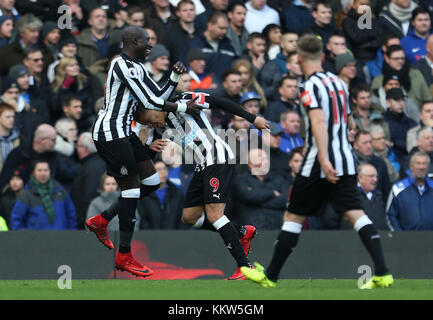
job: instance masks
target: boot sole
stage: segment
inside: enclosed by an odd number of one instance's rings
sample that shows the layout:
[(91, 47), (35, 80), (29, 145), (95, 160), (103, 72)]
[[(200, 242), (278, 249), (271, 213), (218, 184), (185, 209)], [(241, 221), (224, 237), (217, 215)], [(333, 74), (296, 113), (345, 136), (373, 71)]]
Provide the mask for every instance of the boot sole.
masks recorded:
[(113, 250), (114, 248), (114, 246), (112, 247), (109, 246), (104, 243), (101, 239), (96, 231), (94, 231), (94, 228), (93, 228), (87, 224), (87, 221), (85, 224), (85, 228), (87, 232), (91, 232), (95, 234), (98, 240), (102, 245), (110, 250)]

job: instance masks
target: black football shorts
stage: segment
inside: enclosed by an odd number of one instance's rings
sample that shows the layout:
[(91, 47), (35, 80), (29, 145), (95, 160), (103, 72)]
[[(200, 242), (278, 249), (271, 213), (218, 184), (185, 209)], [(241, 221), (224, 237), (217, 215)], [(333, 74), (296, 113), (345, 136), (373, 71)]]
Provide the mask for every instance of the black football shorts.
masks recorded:
[(94, 141), (99, 154), (106, 164), (107, 170), (107, 174), (114, 177), (124, 177), (138, 174), (137, 163), (152, 159), (150, 151), (148, 147), (143, 145), (134, 132), (131, 136), (110, 141)]
[(230, 189), (235, 172), (235, 164), (215, 164), (205, 167), (197, 166), (188, 188), (185, 199), (184, 208), (194, 207), (212, 203), (227, 203), (229, 197)]

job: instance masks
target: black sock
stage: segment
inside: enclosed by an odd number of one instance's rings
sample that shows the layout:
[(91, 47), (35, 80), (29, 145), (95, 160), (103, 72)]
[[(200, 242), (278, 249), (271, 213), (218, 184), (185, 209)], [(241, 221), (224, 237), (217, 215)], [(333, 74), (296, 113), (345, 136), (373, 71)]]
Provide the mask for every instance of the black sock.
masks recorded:
[[(211, 222), (206, 218), (206, 214), (205, 213), (205, 218), (202, 225), (199, 229), (212, 231), (213, 232), (217, 232), (217, 231)], [(243, 237), (245, 235), (246, 231), (245, 226), (243, 225), (239, 225), (231, 221), (230, 221), (238, 233), (239, 237), (239, 239)]]
[(273, 281), (278, 280), (279, 274), (286, 260), (293, 250), (293, 249), (297, 244), (300, 234), (286, 231), (282, 230), (279, 234), (275, 243), (273, 256), (269, 265), (266, 269), (266, 274), (269, 279)]
[(380, 239), (380, 236), (377, 231), (373, 224), (367, 224), (358, 231), (358, 233), (365, 247), (369, 253), (374, 263), (375, 267), (375, 275), (381, 276), (387, 274), (388, 270), (386, 266)]
[(119, 210), (119, 200), (117, 200), (107, 209), (101, 213), (102, 217), (108, 221), (110, 221), (118, 214)]
[(230, 253), (237, 262), (238, 267), (247, 266), (251, 266), (251, 264), (246, 256), (242, 246), (239, 241), (238, 233), (232, 223), (228, 221), (225, 225), (218, 229), (218, 231)]
[(119, 233), (120, 237), (119, 242), (119, 252), (124, 253), (130, 252), (130, 246), (134, 230), (135, 224), (135, 214), (138, 198), (120, 198), (119, 205)]
[(140, 189), (140, 199), (141, 199), (146, 196), (159, 189), (160, 185), (161, 184), (155, 185), (145, 185), (141, 184)]

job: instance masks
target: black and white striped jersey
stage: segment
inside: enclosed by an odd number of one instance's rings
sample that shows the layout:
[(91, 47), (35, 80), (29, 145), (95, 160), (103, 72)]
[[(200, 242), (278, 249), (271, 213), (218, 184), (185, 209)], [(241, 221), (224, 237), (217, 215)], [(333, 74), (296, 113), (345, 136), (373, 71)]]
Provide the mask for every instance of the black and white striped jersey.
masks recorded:
[[(147, 144), (150, 145), (153, 141), (162, 137), (171, 140), (182, 147), (183, 153), (183, 158), (182, 160), (184, 164), (196, 164), (204, 166), (209, 166), (215, 164), (236, 163), (236, 158), (231, 148), (227, 142), (214, 131), (204, 111), (200, 111), (199, 116), (195, 118), (188, 114), (184, 113), (168, 113), (165, 128), (160, 128), (150, 129)], [(179, 102), (185, 102), (198, 96), (198, 99), (194, 102), (206, 109), (216, 108), (214, 101), (217, 99), (205, 93), (185, 92), (175, 99)]]
[(109, 141), (130, 136), (132, 134), (131, 123), (138, 104), (140, 103), (145, 107), (143, 108), (161, 111), (164, 104), (164, 100), (168, 99), (176, 87), (177, 83), (169, 79), (165, 85), (161, 88), (152, 80), (142, 62), (129, 58), (126, 54), (122, 54), (111, 62), (106, 81), (104, 91), (104, 108), (99, 112), (93, 128), (93, 139), (96, 141)]
[[(351, 113), (349, 103), (349, 94), (346, 84), (337, 76), (329, 72), (316, 72), (309, 77), (301, 91), (301, 100), (307, 112), (313, 109), (320, 108), (323, 110), (324, 119), (328, 129), (328, 155), (329, 159), (339, 176), (356, 174), (356, 167), (350, 144), (347, 137), (348, 123), (348, 117)], [(306, 149), (306, 154), (300, 172), (303, 177), (309, 177), (320, 168), (317, 145), (312, 132), (309, 120), (307, 126)], [(320, 176), (325, 179), (324, 171), (320, 169)]]

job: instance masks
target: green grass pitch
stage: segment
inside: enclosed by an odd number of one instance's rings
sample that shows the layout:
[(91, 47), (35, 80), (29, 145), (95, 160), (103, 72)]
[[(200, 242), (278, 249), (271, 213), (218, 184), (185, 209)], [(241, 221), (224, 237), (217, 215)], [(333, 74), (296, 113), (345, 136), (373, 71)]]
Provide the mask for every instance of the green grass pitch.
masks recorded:
[(384, 289), (363, 290), (357, 289), (357, 280), (300, 280), (280, 280), (276, 288), (263, 288), (252, 282), (248, 281), (200, 280), (72, 280), (72, 289), (59, 289), (57, 280), (0, 280), (0, 300), (66, 300), (70, 299), (77, 300), (205, 300), (321, 300), (397, 300), (401, 299), (408, 300), (433, 300), (433, 279), (419, 280), (397, 279), (393, 287)]

